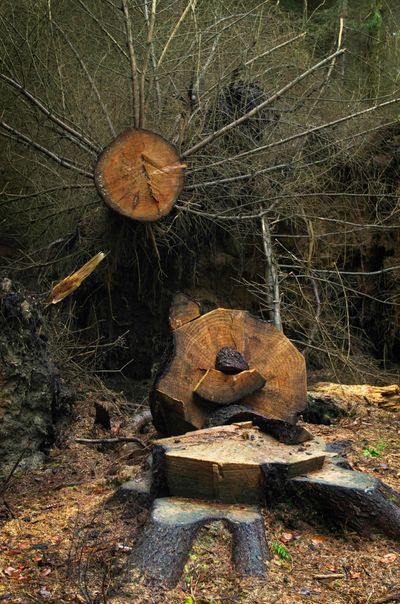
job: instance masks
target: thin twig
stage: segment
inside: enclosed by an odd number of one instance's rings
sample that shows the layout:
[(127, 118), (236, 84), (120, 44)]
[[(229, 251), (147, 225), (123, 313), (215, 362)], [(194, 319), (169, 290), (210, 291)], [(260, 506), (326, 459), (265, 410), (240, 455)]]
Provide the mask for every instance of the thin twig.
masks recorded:
[(77, 0), (81, 6), (85, 11), (98, 25), (102, 31), (113, 43), (125, 58), (129, 58), (128, 55), (118, 42), (112, 35), (104, 26), (101, 22), (90, 10), (84, 3), (82, 0)]
[(132, 114), (134, 127), (139, 127), (140, 123), (140, 90), (136, 57), (133, 40), (132, 29), (129, 12), (128, 1), (126, 0), (122, 0), (122, 4), (125, 22), (126, 35), (131, 67), (131, 92)]
[(100, 94), (95, 82), (90, 73), (85, 63), (78, 52), (66, 33), (54, 20), (53, 24), (60, 33), (64, 39), (67, 44), (70, 48), (78, 61), (88, 80), (91, 86), (94, 93), (97, 98), (112, 135), (114, 137), (117, 135), (112, 122), (106, 106)]
[(97, 154), (101, 149), (93, 143), (85, 136), (73, 128), (63, 120), (58, 117), (31, 93), (15, 80), (9, 77), (4, 74), (0, 73), (0, 79), (1, 79), (17, 90), (43, 113), (48, 118), (68, 133), (72, 135), (72, 140), (75, 142), (79, 141), (87, 148)]
[[(231, 157), (201, 167), (196, 170), (205, 169), (221, 165), (231, 161), (235, 161), (254, 154), (259, 153), (309, 135), (327, 128), (332, 127), (374, 111), (400, 102), (400, 97), (399, 97), (373, 106), (363, 110), (347, 115), (343, 117), (306, 130), (277, 141), (243, 152)], [(245, 175), (239, 175), (239, 180)], [(185, 157), (186, 153), (181, 156)]]
[(75, 164), (70, 160), (58, 155), (39, 144), (35, 142), (31, 139), (10, 126), (4, 122), (0, 122), (0, 126), (12, 134), (14, 139), (18, 142), (22, 144), (26, 144), (34, 148), (53, 160), (62, 166), (66, 168), (72, 169), (85, 176), (89, 178), (93, 179), (93, 174), (81, 168)]
[(343, 49), (334, 53), (305, 71), (283, 87), (267, 99), (239, 118), (233, 121), (214, 132), (183, 153), (182, 158), (188, 157), (189, 156), (203, 148), (212, 142), (217, 138), (225, 134), (232, 129), (238, 126), (258, 113), (264, 108), (279, 99), (287, 91), (330, 61), (336, 56), (343, 54), (345, 50)]
[(244, 63), (244, 66), (247, 66), (251, 64), (261, 58), (266, 58), (264, 57), (268, 56), (277, 50), (278, 50), (302, 38), (306, 35), (306, 32), (304, 32), (300, 34), (272, 48), (271, 48), (257, 56), (250, 59)]

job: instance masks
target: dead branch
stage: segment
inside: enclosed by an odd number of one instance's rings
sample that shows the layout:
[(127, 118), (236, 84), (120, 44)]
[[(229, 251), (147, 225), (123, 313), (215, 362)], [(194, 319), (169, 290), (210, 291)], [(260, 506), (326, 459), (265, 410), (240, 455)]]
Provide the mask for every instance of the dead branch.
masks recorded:
[(396, 602), (400, 601), (400, 590), (396, 590), (398, 591), (393, 591), (386, 595), (374, 600), (369, 603), (371, 604), (386, 604), (392, 602)]
[(125, 22), (125, 27), (131, 67), (131, 93), (133, 122), (135, 127), (139, 127), (140, 123), (140, 90), (136, 57), (133, 40), (132, 29), (129, 13), (128, 0), (122, 0), (122, 4)]
[[(161, 110), (162, 101), (161, 98), (161, 92), (159, 80), (157, 73), (156, 74), (157, 68), (157, 62), (155, 56), (153, 43), (151, 41), (150, 46), (150, 53), (151, 59), (154, 75), (154, 79), (156, 90), (157, 101), (159, 110)], [(148, 9), (148, 0), (144, 0), (144, 14), (147, 26), (149, 28), (150, 19)]]
[(151, 8), (150, 17), (148, 21), (148, 29), (146, 43), (146, 47), (145, 56), (141, 73), (140, 88), (140, 100), (139, 123), (139, 127), (144, 127), (145, 123), (145, 89), (146, 75), (149, 61), (152, 50), (154, 28), (156, 16), (157, 0), (152, 0)]
[[(159, 59), (157, 63), (157, 67), (161, 67), (160, 66), (168, 49), (180, 26), (191, 8), (195, 9), (196, 0), (189, 0), (189, 1), (181, 16), (178, 20), (173, 29), (162, 51)], [(122, 0), (125, 1), (127, 0)]]
[(134, 418), (134, 423), (132, 428), (134, 431), (141, 432), (144, 427), (149, 423), (152, 421), (152, 416), (150, 410), (146, 410), (141, 413), (137, 414)]
[(13, 128), (4, 122), (0, 122), (0, 126), (6, 130), (11, 134), (13, 139), (22, 144), (26, 144), (34, 148), (42, 153), (56, 162), (60, 165), (66, 168), (72, 169), (85, 176), (89, 178), (93, 179), (93, 174), (81, 168), (75, 164), (70, 160), (58, 155), (39, 144), (35, 142), (31, 139), (17, 130)]
[(279, 99), (282, 95), (304, 79), (322, 67), (329, 62), (335, 57), (345, 53), (345, 48), (337, 51), (328, 57), (313, 66), (295, 78), (267, 99), (239, 118), (233, 121), (214, 132), (189, 149), (184, 152), (181, 157), (184, 158), (189, 156), (203, 148), (212, 142), (217, 138), (225, 134), (232, 129), (238, 126), (258, 113), (264, 108)]
[(47, 117), (57, 125), (64, 131), (70, 134), (73, 142), (78, 143), (80, 147), (93, 152), (97, 154), (101, 149), (80, 132), (76, 130), (63, 120), (58, 117), (50, 110), (38, 99), (15, 80), (9, 77), (4, 74), (0, 73), (0, 78), (8, 84), (20, 92), (24, 97), (41, 111)]
[(101, 444), (108, 445), (114, 445), (122, 443), (127, 443), (131, 442), (137, 444), (142, 448), (146, 448), (146, 446), (141, 440), (136, 437), (126, 437), (120, 436), (122, 437), (108, 438), (91, 439), (83, 438), (76, 438), (75, 441), (76, 443), (86, 445), (97, 445)]

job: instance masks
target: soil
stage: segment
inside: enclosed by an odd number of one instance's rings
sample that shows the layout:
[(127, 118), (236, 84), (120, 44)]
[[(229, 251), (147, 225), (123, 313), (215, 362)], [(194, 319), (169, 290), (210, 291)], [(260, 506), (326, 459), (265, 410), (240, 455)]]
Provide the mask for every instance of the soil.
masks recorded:
[[(75, 443), (75, 437), (107, 437), (132, 434), (133, 413), (143, 411), (143, 404), (138, 406), (114, 403), (111, 407), (111, 429), (94, 425), (96, 394), (81, 391), (70, 430), (61, 448), (51, 448), (42, 467), (20, 475), (16, 472), (3, 490), (0, 505), (1, 538), (0, 543), (0, 601), (16, 604), (50, 603), (135, 604), (215, 604), (230, 603), (257, 604), (319, 602), (334, 604), (373, 604), (392, 593), (394, 602), (400, 600), (400, 543), (377, 534), (365, 538), (348, 530), (329, 527), (323, 519), (306, 517), (302, 511), (286, 505), (263, 512), (271, 555), (268, 577), (264, 579), (242, 578), (234, 573), (230, 559), (230, 534), (222, 525), (214, 524), (202, 531), (196, 542), (178, 586), (165, 592), (160, 585), (148, 585), (142, 577), (133, 575), (128, 583), (126, 579), (126, 562), (140, 528), (146, 520), (147, 510), (134, 509), (126, 503), (110, 501), (119, 484), (143, 471), (155, 433), (151, 426), (146, 433), (138, 435), (146, 449), (130, 443), (107, 448), (104, 444), (91, 447)], [(313, 434), (323, 437), (327, 442), (342, 441), (343, 454), (355, 469), (370, 473), (400, 491), (400, 412), (384, 410), (365, 401), (353, 405), (348, 391), (350, 415), (340, 418), (329, 426), (304, 424)]]

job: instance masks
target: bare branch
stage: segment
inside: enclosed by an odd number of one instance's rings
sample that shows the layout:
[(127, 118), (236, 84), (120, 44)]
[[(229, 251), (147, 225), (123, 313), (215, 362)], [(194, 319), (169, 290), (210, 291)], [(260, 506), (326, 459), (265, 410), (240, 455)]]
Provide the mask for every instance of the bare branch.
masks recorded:
[[(192, 172), (217, 166), (249, 156), (287, 143), (292, 141), (340, 124), (366, 114), (377, 110), (400, 102), (400, 97), (399, 97), (373, 106), (346, 116), (306, 130), (283, 139), (238, 154), (220, 161), (200, 167)], [(225, 182), (231, 182), (235, 180), (240, 180), (264, 173), (271, 170), (271, 167), (264, 170), (231, 177), (229, 181), (223, 180), (202, 183), (202, 186), (207, 186), (210, 184), (215, 184)], [(185, 189), (197, 188), (201, 185), (191, 185)], [(283, 164), (275, 167), (274, 169), (288, 166)], [(184, 153), (181, 157), (185, 157)]]
[(132, 112), (133, 122), (135, 127), (139, 127), (140, 123), (140, 90), (136, 57), (133, 40), (131, 22), (129, 14), (128, 0), (122, 0), (122, 4), (125, 22), (125, 26), (131, 67), (131, 90)]
[[(153, 42), (150, 45), (150, 53), (153, 70), (154, 74), (154, 78), (156, 90), (157, 101), (159, 110), (161, 110), (162, 101), (161, 98), (161, 92), (159, 80), (157, 73), (157, 64), (155, 56)], [(148, 0), (144, 0), (144, 14), (147, 26), (149, 28)]]
[(187, 5), (180, 17), (176, 23), (162, 51), (159, 59), (157, 63), (157, 67), (161, 67), (160, 66), (168, 49), (178, 30), (180, 26), (184, 20), (190, 9), (193, 7), (193, 11), (197, 0), (189, 0)]
[(8, 84), (17, 90), (35, 106), (47, 117), (66, 132), (72, 135), (71, 141), (77, 142), (76, 139), (82, 143), (84, 147), (96, 153), (97, 154), (101, 149), (97, 146), (86, 137), (76, 130), (63, 120), (58, 117), (39, 100), (15, 80), (9, 77), (4, 74), (0, 73), (0, 78)]
[(93, 179), (93, 174), (81, 168), (75, 164), (70, 160), (57, 155), (41, 145), (35, 142), (31, 139), (10, 126), (3, 121), (0, 122), (0, 126), (13, 135), (14, 139), (23, 144), (26, 144), (34, 148), (53, 160), (62, 166), (66, 168), (72, 169), (85, 176), (89, 178)]
[(226, 125), (220, 129), (214, 132), (186, 151), (182, 154), (182, 158), (185, 158), (203, 148), (212, 142), (217, 138), (246, 121), (255, 115), (265, 107), (277, 100), (286, 92), (301, 81), (329, 62), (335, 57), (343, 54), (344, 49), (336, 52), (313, 66), (298, 76), (267, 99), (239, 118)]
[(266, 51), (257, 56), (250, 59), (244, 63), (244, 66), (248, 66), (261, 58), (265, 58), (265, 57), (282, 48), (302, 38), (306, 35), (306, 32), (304, 32), (300, 34), (274, 47), (269, 49)]
[(82, 0), (77, 0), (86, 13), (97, 23), (101, 30), (113, 43), (125, 58), (129, 59), (128, 55), (111, 33), (107, 30), (98, 18), (90, 10), (87, 6)]
[(75, 442), (79, 444), (90, 445), (97, 445), (101, 444), (110, 445), (114, 445), (122, 443), (129, 443), (131, 442), (137, 444), (142, 448), (146, 448), (146, 446), (141, 440), (136, 437), (126, 437), (120, 436), (122, 437), (108, 438), (91, 439), (83, 438), (75, 438)]
[[(146, 51), (141, 74), (140, 87), (140, 100), (139, 123), (139, 127), (144, 127), (145, 123), (145, 80), (149, 61), (152, 50), (153, 36), (156, 14), (157, 0), (152, 0), (150, 16), (148, 23), (148, 29), (146, 43)], [(147, 3), (146, 8), (147, 10)]]

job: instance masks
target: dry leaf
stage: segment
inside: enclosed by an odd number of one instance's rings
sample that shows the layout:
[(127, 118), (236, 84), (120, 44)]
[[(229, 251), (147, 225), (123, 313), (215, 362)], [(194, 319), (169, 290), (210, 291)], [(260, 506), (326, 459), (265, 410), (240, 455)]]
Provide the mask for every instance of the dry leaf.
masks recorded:
[(106, 256), (103, 252), (99, 252), (79, 269), (68, 276), (54, 286), (51, 291), (46, 304), (57, 304), (76, 290), (87, 277), (95, 270), (98, 265)]
[(284, 543), (288, 543), (294, 539), (294, 535), (291, 533), (286, 533), (286, 532), (282, 534), (280, 538), (280, 541)]
[(326, 541), (327, 541), (327, 537), (322, 535), (313, 535), (311, 539), (311, 541), (314, 545), (318, 546), (322, 543)]
[(397, 560), (398, 556), (396, 553), (389, 553), (385, 555), (380, 559), (380, 562), (387, 564), (391, 564)]

